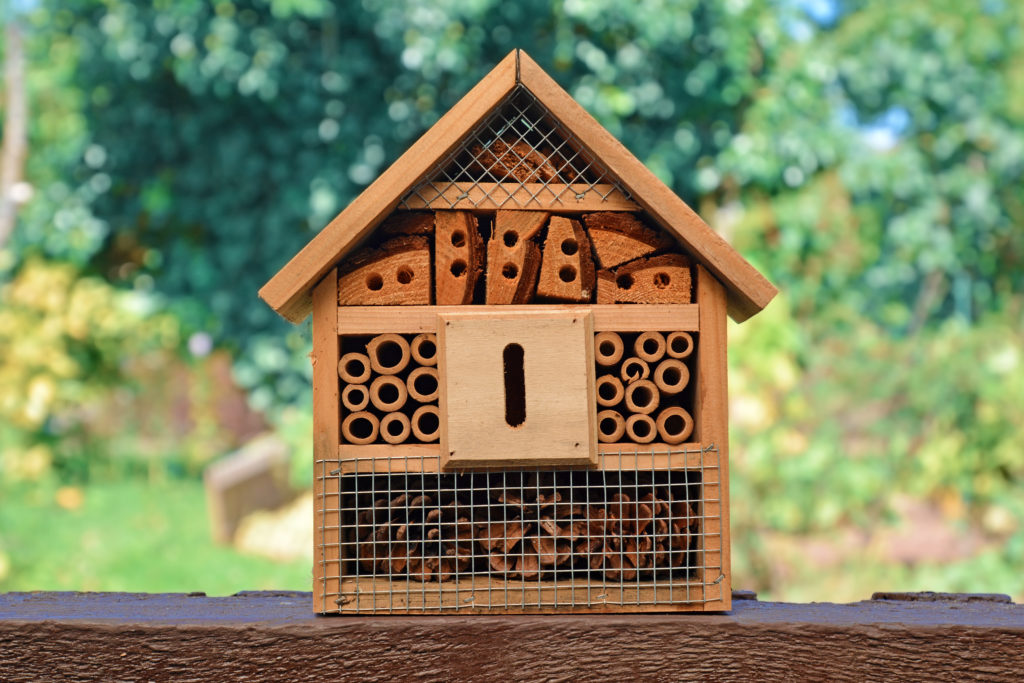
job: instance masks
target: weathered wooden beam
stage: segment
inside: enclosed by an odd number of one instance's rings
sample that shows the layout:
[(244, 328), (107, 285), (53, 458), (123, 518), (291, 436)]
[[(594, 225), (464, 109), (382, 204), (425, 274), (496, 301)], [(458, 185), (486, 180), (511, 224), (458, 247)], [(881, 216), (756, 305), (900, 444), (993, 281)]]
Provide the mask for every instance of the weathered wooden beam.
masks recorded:
[(732, 612), (724, 614), (568, 616), (314, 617), (308, 592), (263, 592), (216, 598), (181, 594), (37, 593), (0, 594), (0, 680), (263, 680), (320, 681), (326, 678), (367, 681), (418, 680), (837, 680), (1015, 680), (1024, 668), (1024, 606), (1011, 604), (1005, 596), (931, 596), (932, 600), (872, 600), (848, 605), (757, 602), (749, 593), (735, 592)]

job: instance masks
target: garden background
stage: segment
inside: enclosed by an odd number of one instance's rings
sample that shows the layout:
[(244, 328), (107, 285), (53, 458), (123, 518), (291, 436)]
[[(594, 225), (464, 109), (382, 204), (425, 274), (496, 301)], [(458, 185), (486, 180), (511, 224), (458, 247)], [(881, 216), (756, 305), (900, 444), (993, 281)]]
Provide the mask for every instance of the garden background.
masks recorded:
[[(268, 430), (291, 445), (295, 487), (308, 490), (311, 475), (309, 327), (287, 325), (256, 297), (258, 287), (513, 47), (522, 47), (588, 110), (781, 289), (765, 312), (741, 326), (730, 323), (731, 457), (735, 585), (779, 600), (865, 599), (874, 590), (997, 591), (1024, 599), (1024, 6), (1010, 0), (887, 2), (848, 0), (517, 0), (386, 1), (10, 0), (4, 6), (0, 237), (0, 591), (39, 589), (230, 592), (264, 588), (309, 589), (311, 554), (216, 545), (210, 539), (201, 480), (203, 466)], [(283, 513), (275, 518), (284, 545), (301, 537)], [(289, 517), (310, 524), (300, 498)]]

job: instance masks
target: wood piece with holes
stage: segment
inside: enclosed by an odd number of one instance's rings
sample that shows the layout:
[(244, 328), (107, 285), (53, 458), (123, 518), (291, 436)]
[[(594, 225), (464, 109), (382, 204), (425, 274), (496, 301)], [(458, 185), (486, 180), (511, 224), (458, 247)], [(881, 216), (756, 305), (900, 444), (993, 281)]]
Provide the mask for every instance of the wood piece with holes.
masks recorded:
[(467, 211), (436, 211), (435, 216), (435, 300), (437, 305), (460, 305), (472, 303), (476, 284), (483, 268), (483, 246), (475, 215)]
[(579, 221), (561, 216), (553, 216), (550, 221), (543, 251), (541, 268), (536, 291), (538, 297), (549, 301), (572, 302), (590, 302), (594, 296), (595, 274), (589, 241)]
[(496, 213), (493, 233), (487, 247), (486, 304), (520, 304), (529, 303), (533, 297), (541, 262), (540, 247), (532, 240), (548, 222), (548, 212), (502, 210)]
[(598, 267), (602, 269), (610, 269), (672, 246), (673, 242), (667, 235), (649, 228), (634, 214), (622, 212), (599, 212), (583, 215), (583, 220), (593, 247), (594, 256)]
[(442, 314), (439, 329), (442, 425), (441, 452), (443, 468), (482, 467), (526, 467), (536, 465), (587, 465), (596, 462), (596, 437), (592, 314), (583, 312), (543, 309), (528, 312), (502, 313), (500, 309)]
[(692, 298), (690, 264), (686, 257), (678, 254), (665, 254), (628, 263), (615, 270), (602, 270), (597, 273), (597, 303), (690, 303)]
[(346, 271), (338, 277), (338, 305), (426, 305), (431, 303), (431, 289), (430, 248), (428, 237), (404, 236), (391, 239), (376, 249), (363, 249), (346, 262)]

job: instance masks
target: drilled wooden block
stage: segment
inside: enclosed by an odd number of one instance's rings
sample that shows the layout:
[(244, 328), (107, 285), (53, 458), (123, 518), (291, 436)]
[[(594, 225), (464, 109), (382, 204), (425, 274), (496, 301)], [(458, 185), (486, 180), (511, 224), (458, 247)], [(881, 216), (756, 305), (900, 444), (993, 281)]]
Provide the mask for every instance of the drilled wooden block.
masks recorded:
[(551, 218), (545, 243), (540, 275), (537, 287), (537, 296), (546, 300), (565, 302), (590, 302), (594, 291), (594, 267), (587, 235), (578, 221), (560, 216), (555, 216)]
[(582, 217), (593, 246), (593, 251), (597, 265), (600, 269), (609, 269), (651, 254), (656, 251), (670, 247), (673, 243), (667, 236), (649, 228), (634, 214), (622, 212), (596, 212)]
[(429, 240), (425, 236), (396, 237), (384, 243), (380, 248), (363, 250), (347, 263), (347, 272), (338, 277), (338, 305), (425, 305), (431, 303), (431, 277)]
[(685, 256), (674, 254), (667, 254), (629, 263), (613, 271), (607, 270), (599, 271), (597, 275), (597, 303), (688, 303), (692, 302), (690, 263)]
[(483, 262), (483, 246), (476, 219), (472, 213), (463, 211), (438, 211), (435, 215), (435, 297), (437, 305), (452, 305), (472, 303), (476, 283), (482, 272)]
[(495, 219), (493, 234), (488, 243), (486, 297), (486, 304), (520, 304), (529, 303), (533, 297), (541, 260), (540, 247), (532, 240), (547, 223), (549, 214), (545, 212), (497, 211)]

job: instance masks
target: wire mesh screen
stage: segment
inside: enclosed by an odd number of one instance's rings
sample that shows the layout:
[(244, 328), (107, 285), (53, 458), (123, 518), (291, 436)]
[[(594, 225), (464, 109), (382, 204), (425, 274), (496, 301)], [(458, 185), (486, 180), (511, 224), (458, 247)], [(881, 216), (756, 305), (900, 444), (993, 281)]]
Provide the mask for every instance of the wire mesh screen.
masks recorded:
[(664, 446), (654, 449), (600, 455), (602, 469), (437, 473), (437, 457), (398, 456), (382, 467), (381, 458), (340, 460), (328, 473), (324, 462), (321, 505), (323, 582), (320, 587), (326, 606), (336, 605), (339, 612), (473, 611), (617, 606), (630, 607), (701, 603), (721, 599), (721, 533), (717, 448), (711, 447), (672, 450)]
[(452, 152), (403, 198), (400, 206), (409, 209), (500, 208), (507, 205), (531, 208), (570, 206), (589, 196), (604, 201), (611, 199), (629, 199), (629, 194), (579, 142), (528, 90), (519, 86)]

